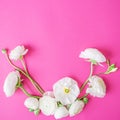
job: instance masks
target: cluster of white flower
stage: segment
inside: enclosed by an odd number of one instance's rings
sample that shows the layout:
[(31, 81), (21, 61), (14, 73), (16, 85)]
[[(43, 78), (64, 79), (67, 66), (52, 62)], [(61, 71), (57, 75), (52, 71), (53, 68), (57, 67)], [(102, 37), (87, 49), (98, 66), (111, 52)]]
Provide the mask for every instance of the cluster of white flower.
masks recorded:
[[(80, 97), (79, 96), (82, 90), (78, 85), (78, 83), (73, 79), (69, 77), (65, 77), (56, 82), (53, 86), (53, 91), (51, 91), (47, 92), (41, 91), (45, 93), (41, 95), (43, 96), (33, 96), (26, 92), (23, 86), (20, 74), (23, 73), (23, 75), (24, 75), (31, 79), (28, 73), (27, 71), (27, 73), (23, 70), (18, 67), (16, 67), (10, 60), (9, 62), (14, 66), (16, 70), (9, 73), (5, 80), (5, 82), (3, 88), (4, 91), (7, 97), (8, 97), (12, 96), (15, 92), (17, 88), (21, 88), (25, 94), (29, 96), (25, 101), (24, 104), (28, 109), (36, 114), (37, 114), (41, 111), (44, 114), (48, 116), (50, 115), (54, 115), (55, 119), (59, 119), (64, 117), (69, 116), (71, 117), (81, 112), (83, 109), (86, 103), (88, 98), (86, 96)], [(103, 79), (100, 77), (99, 76), (90, 74), (87, 81), (81, 86), (84, 87), (88, 82), (88, 88), (86, 89), (86, 93), (88, 96), (88, 94), (95, 97), (103, 98), (106, 94), (106, 86)], [(94, 48), (87, 48), (86, 50), (81, 52), (79, 57), (87, 59), (92, 65), (99, 64), (100, 64), (107, 61), (105, 57), (101, 52)], [(22, 59), (24, 55), (28, 52), (28, 49), (25, 49), (24, 46), (17, 46), (15, 49), (10, 52), (8, 59), (9, 61), (9, 57), (12, 60), (17, 60)], [(117, 69), (113, 63), (112, 65), (108, 65), (108, 69), (107, 70), (104, 74), (108, 74), (112, 72), (115, 72)], [(3, 53), (6, 53), (5, 49), (4, 51), (3, 49)], [(36, 81), (32, 81), (33, 84)], [(38, 89), (38, 84), (37, 87)]]
[(58, 119), (68, 116), (68, 115), (73, 116), (81, 112), (85, 104), (82, 100), (77, 100), (77, 98), (80, 93), (80, 91), (76, 81), (75, 82), (72, 78), (66, 77), (64, 78), (63, 78), (53, 85), (53, 91), (48, 92), (44, 93), (43, 98), (42, 96), (39, 100), (36, 98), (32, 98), (30, 97), (25, 100), (25, 106), (29, 109), (33, 109), (33, 111), (37, 109), (38, 111), (38, 109), (42, 111), (42, 113), (48, 116), (50, 115), (54, 115), (55, 118)]
[(66, 106), (62, 106), (64, 105), (58, 106), (57, 104), (57, 100), (54, 98), (50, 96), (46, 96), (46, 95), (44, 96), (38, 100), (39, 99), (33, 98), (30, 97), (25, 100), (24, 104), (28, 109), (32, 109), (34, 111), (35, 109), (35, 111), (39, 109), (39, 111), (41, 110), (43, 114), (48, 115), (46, 116), (53, 115), (54, 115), (55, 119), (58, 119), (68, 116), (68, 115), (73, 116), (81, 112), (85, 104), (84, 103), (82, 100), (77, 100), (73, 102), (69, 108)]

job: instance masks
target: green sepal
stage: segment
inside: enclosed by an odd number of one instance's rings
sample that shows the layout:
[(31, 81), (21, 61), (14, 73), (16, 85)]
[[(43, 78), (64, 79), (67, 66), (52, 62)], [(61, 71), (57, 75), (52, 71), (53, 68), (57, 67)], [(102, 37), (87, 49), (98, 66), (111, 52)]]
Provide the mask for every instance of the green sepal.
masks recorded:
[(19, 59), (22, 60), (23, 59), (23, 55), (21, 55)]
[(22, 83), (19, 77), (18, 76), (18, 81), (16, 85), (16, 88), (18, 88), (22, 86)]
[(58, 107), (62, 107), (64, 105), (59, 101), (58, 100), (57, 105)]
[(97, 61), (95, 60), (89, 59), (91, 60), (89, 60), (92, 64), (97, 65)]
[(85, 97), (84, 96), (83, 101), (86, 105), (88, 103), (88, 99), (89, 98)]
[(32, 112), (35, 110), (30, 108), (29, 107), (29, 111)]
[(34, 109), (34, 114), (37, 115), (40, 113), (40, 109), (36, 109), (35, 111)]

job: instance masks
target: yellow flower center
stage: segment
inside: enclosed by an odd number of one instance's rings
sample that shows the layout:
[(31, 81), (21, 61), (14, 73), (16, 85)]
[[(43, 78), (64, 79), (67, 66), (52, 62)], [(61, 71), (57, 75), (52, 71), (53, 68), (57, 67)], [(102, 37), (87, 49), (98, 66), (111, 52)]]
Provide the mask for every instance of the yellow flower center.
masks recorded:
[(64, 88), (64, 92), (68, 94), (70, 91), (70, 89), (68, 88)]

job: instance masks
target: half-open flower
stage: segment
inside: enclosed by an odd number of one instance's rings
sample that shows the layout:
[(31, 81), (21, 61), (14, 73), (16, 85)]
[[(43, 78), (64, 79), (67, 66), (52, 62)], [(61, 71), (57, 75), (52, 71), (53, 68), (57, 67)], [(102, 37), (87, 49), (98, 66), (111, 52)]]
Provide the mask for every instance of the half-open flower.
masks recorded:
[(25, 106), (29, 109), (35, 110), (39, 108), (39, 100), (36, 98), (30, 97), (26, 99), (24, 103)]
[(80, 53), (79, 57), (82, 58), (87, 59), (94, 63), (97, 63), (106, 62), (106, 58), (105, 57), (98, 49), (92, 48), (88, 48), (86, 49)]
[(18, 46), (12, 50), (9, 55), (10, 59), (13, 60), (17, 60), (21, 58), (23, 56), (28, 52), (28, 49), (25, 49), (24, 46)]
[(56, 98), (53, 98), (49, 96), (45, 96), (47, 95), (43, 96), (44, 97), (40, 98), (40, 102), (39, 107), (41, 109), (42, 113), (48, 116), (51, 115), (53, 115), (57, 107), (57, 103), (55, 99)]
[(77, 100), (73, 103), (72, 104), (69, 109), (69, 113), (71, 117), (79, 113), (83, 110), (84, 106), (84, 102), (81, 100)]
[(69, 114), (68, 109), (67, 111), (66, 107), (62, 106), (63, 107), (58, 107), (56, 110), (54, 115), (55, 119), (59, 119), (65, 117), (67, 117)]
[(20, 75), (18, 71), (12, 71), (14, 72), (10, 72), (7, 76), (4, 83), (3, 90), (5, 93), (7, 97), (9, 97), (13, 95), (16, 89), (16, 85), (17, 85), (19, 78), (20, 80)]
[(59, 101), (64, 105), (70, 104), (73, 103), (78, 96), (80, 92), (78, 85), (76, 81), (69, 77), (64, 77), (66, 78), (63, 78), (57, 82), (53, 85), (53, 89), (54, 95), (57, 101)]
[(86, 91), (86, 93), (88, 93), (93, 96), (96, 97), (104, 97), (106, 93), (106, 86), (103, 80), (103, 79), (98, 76), (95, 75), (89, 78), (89, 86)]

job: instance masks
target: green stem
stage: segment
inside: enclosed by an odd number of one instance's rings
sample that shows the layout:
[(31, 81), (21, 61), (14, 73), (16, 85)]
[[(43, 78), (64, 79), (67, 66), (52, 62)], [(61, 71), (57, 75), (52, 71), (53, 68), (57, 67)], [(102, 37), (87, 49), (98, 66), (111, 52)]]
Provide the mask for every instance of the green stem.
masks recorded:
[(33, 85), (40, 93), (42, 96), (44, 93), (44, 91), (40, 85), (34, 80), (33, 79), (30, 75), (25, 73), (22, 69), (13, 64), (11, 60), (10, 61), (7, 51), (5, 55), (6, 55), (6, 58), (9, 63), (12, 67), (20, 72), (30, 80)]
[(91, 63), (90, 69), (90, 73), (88, 79), (84, 82), (80, 88), (80, 91), (82, 91), (88, 82), (90, 77), (92, 76), (93, 72), (93, 63)]
[(20, 59), (24, 69), (27, 75), (28, 73), (29, 75), (27, 68), (23, 57)]
[(32, 83), (42, 95), (43, 95), (45, 91), (44, 91), (40, 85), (34, 80), (33, 79), (30, 75), (25, 74), (25, 75)]
[(85, 94), (85, 95), (77, 99), (79, 99), (79, 100), (83, 99), (83, 98), (88, 96), (88, 93)]
[(24, 87), (23, 86), (19, 86), (21, 87), (17, 87), (20, 88), (23, 92), (23, 93), (29, 97), (33, 97), (39, 99), (40, 97), (41, 96), (36, 96), (32, 95), (26, 91)]

